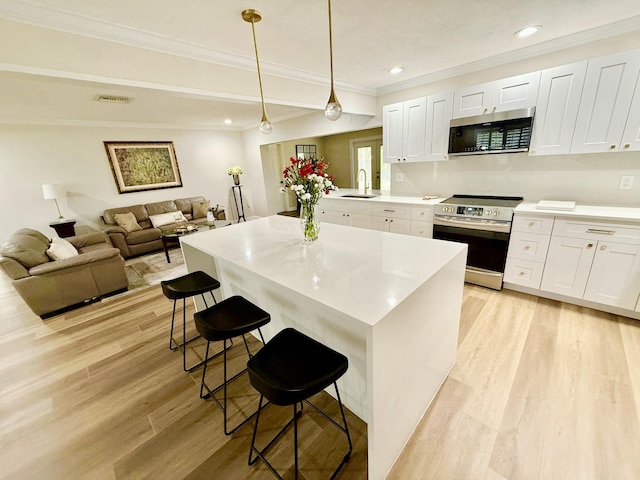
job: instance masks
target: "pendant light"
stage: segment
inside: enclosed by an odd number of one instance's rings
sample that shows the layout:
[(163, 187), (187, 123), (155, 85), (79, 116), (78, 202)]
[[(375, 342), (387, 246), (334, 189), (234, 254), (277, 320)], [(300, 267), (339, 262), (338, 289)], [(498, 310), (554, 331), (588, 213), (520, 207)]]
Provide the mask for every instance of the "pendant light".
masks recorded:
[(332, 25), (331, 4), (331, 0), (328, 0), (329, 33), (330, 59), (331, 85), (331, 90), (329, 99), (325, 109), (325, 117), (332, 121), (338, 120), (342, 115), (342, 107), (337, 99), (334, 88), (333, 58), (332, 50)]
[(267, 135), (272, 132), (273, 127), (267, 116), (265, 106), (261, 76), (255, 30), (254, 24), (261, 21), (262, 17), (259, 11), (252, 9), (247, 9), (242, 11), (242, 18), (247, 22), (251, 22), (252, 29), (258, 76), (262, 107), (262, 118), (258, 128), (263, 134)]

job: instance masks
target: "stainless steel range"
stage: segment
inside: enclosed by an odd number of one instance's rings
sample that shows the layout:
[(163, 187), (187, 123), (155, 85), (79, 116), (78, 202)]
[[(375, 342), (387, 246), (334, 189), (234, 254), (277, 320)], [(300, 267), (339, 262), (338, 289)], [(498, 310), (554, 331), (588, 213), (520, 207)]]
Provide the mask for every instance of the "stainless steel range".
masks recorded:
[(457, 194), (435, 205), (433, 238), (464, 243), (468, 244), (468, 251), (465, 281), (498, 290), (502, 288), (503, 277), (514, 209), (524, 198), (519, 197), (468, 195)]

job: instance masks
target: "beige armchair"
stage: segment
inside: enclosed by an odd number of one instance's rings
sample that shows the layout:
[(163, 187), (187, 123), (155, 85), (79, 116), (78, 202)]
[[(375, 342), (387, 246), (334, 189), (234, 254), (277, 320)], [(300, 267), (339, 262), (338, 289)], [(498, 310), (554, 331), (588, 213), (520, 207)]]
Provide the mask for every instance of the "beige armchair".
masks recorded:
[(45, 235), (33, 229), (21, 229), (12, 235), (0, 248), (0, 267), (11, 279), (14, 287), (35, 314), (45, 318), (60, 310), (113, 293), (127, 289), (128, 283), (124, 267), (124, 261), (118, 249), (114, 248), (106, 234), (98, 232), (66, 238), (78, 252), (72, 256), (53, 260), (47, 255), (52, 243)]

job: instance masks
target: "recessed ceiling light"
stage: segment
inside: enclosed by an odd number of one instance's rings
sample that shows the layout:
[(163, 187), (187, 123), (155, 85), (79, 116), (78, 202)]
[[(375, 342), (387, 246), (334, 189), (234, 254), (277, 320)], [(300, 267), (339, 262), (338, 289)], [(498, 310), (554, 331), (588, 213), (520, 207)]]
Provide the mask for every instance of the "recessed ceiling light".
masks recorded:
[(389, 74), (396, 75), (402, 72), (403, 71), (403, 67), (394, 67), (389, 70)]
[(229, 125), (230, 125), (234, 122), (230, 119), (225, 119), (224, 122), (224, 124)]
[(519, 38), (525, 38), (530, 36), (534, 34), (539, 31), (542, 27), (541, 25), (536, 25), (532, 26), (529, 26), (522, 29), (516, 32), (514, 35)]

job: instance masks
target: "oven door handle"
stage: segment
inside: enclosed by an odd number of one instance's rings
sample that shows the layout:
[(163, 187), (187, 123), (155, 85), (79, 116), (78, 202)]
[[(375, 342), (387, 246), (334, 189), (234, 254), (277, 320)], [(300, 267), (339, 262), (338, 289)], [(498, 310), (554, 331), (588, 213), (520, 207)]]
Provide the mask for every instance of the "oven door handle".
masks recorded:
[(505, 233), (509, 233), (511, 227), (510, 222), (496, 223), (484, 223), (447, 218), (447, 217), (434, 216), (434, 225), (449, 226), (453, 226), (477, 230), (491, 231)]

